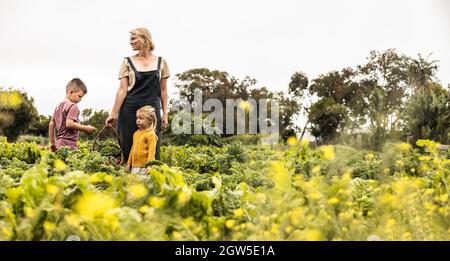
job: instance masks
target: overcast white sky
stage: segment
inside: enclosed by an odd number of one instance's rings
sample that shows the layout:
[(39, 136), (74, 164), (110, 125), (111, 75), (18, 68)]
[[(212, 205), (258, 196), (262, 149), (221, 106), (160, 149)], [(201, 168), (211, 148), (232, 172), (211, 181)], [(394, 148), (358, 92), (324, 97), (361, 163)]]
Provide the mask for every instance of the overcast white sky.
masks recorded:
[[(272, 90), (286, 90), (292, 73), (299, 70), (305, 72), (310, 79), (329, 71), (364, 63), (371, 49), (382, 51), (388, 48), (395, 48), (400, 52), (410, 56), (434, 54), (430, 58), (440, 60), (439, 78), (444, 86), (450, 83), (450, 0), (308, 0), (168, 0), (148, 1), (126, 0), (121, 1), (105, 0), (0, 0), (0, 86), (20, 88), (28, 92), (34, 99), (40, 113), (48, 115), (64, 96), (66, 83), (73, 77), (80, 77), (87, 85), (89, 92), (79, 105), (80, 109), (89, 107), (109, 110), (112, 106), (118, 85), (117, 75), (123, 57), (132, 54), (129, 44), (129, 29), (143, 26), (149, 28), (156, 44), (155, 54), (163, 56), (168, 60), (172, 75), (191, 69), (201, 67), (224, 70), (237, 77), (241, 78), (248, 75), (258, 80), (257, 86), (265, 86)], [(170, 94), (176, 91), (169, 81)]]

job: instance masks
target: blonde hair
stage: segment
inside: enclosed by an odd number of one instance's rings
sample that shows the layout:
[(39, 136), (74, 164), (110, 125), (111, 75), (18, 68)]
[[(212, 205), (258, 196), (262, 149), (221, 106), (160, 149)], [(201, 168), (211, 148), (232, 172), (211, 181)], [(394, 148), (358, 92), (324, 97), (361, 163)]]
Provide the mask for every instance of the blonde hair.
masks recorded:
[(143, 114), (145, 118), (149, 121), (151, 129), (156, 130), (157, 126), (157, 121), (156, 112), (154, 108), (155, 107), (150, 106), (149, 104), (138, 109), (137, 112), (139, 114)]
[(148, 49), (146, 50), (153, 51), (155, 47), (155, 46), (153, 42), (151, 34), (148, 29), (147, 29), (143, 27), (139, 27), (141, 28), (136, 28), (130, 31), (130, 34), (137, 36), (137, 38), (141, 41), (143, 48)]

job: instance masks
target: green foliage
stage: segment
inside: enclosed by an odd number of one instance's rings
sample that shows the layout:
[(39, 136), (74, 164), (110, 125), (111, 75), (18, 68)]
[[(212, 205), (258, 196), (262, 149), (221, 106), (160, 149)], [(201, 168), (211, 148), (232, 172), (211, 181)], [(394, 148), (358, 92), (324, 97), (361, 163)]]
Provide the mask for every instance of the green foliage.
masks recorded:
[(333, 99), (327, 98), (323, 98), (311, 106), (309, 116), (308, 114), (308, 119), (311, 124), (310, 130), (312, 135), (318, 138), (320, 142), (326, 143), (332, 140), (337, 137), (339, 133), (338, 130), (343, 126), (345, 119), (346, 112), (346, 108), (342, 105), (335, 103)]
[(412, 137), (413, 141), (420, 139), (430, 139), (439, 141), (443, 143), (448, 143), (449, 141), (448, 133), (450, 130), (450, 116), (449, 95), (448, 90), (446, 90), (437, 84), (429, 83), (428, 85), (416, 91), (412, 96), (408, 102), (404, 114), (404, 119), (406, 123), (404, 128), (407, 135)]
[[(77, 235), (84, 240), (339, 240), (449, 240), (450, 212), (448, 183), (450, 174), (447, 153), (438, 151), (438, 143), (427, 140), (418, 140), (416, 150), (406, 143), (386, 144), (384, 152), (359, 151), (345, 146), (323, 146), (316, 149), (310, 148), (307, 142), (290, 142), (289, 148), (281, 147), (274, 150), (263, 146), (243, 146), (237, 143), (220, 147), (191, 146), (175, 147), (163, 147), (162, 161), (149, 162), (147, 174), (134, 174), (127, 172), (120, 166), (111, 165), (108, 158), (95, 151), (91, 153), (89, 144), (82, 143), (77, 151), (62, 148), (55, 153), (27, 143), (8, 143), (4, 137), (0, 143), (0, 240), (66, 240), (69, 235)], [(29, 153), (36, 148), (38, 154)]]
[(6, 90), (0, 87), (0, 135), (6, 136), (9, 141), (15, 141), (19, 135), (25, 132), (38, 117), (37, 111), (33, 103), (33, 99), (28, 97), (27, 92), (10, 89)]

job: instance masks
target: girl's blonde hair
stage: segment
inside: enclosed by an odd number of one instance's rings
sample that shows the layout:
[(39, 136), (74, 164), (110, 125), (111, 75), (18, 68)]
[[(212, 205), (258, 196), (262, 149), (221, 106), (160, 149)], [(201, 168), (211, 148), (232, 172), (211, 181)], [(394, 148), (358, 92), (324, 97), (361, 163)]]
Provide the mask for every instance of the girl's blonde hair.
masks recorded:
[(150, 129), (155, 130), (156, 130), (157, 126), (157, 121), (155, 108), (149, 105), (146, 105), (137, 110), (137, 114), (141, 114), (149, 121), (150, 125)]
[(130, 31), (130, 34), (135, 35), (141, 42), (144, 48), (150, 51), (153, 51), (155, 47), (154, 43), (153, 43), (151, 34), (150, 34), (149, 30), (143, 27), (139, 27), (141, 28), (136, 28)]

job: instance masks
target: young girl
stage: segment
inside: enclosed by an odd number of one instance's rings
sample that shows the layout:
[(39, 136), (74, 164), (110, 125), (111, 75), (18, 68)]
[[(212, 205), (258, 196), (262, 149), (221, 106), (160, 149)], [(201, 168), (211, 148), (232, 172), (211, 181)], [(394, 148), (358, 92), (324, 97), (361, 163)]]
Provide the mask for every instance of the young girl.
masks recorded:
[(147, 162), (151, 160), (155, 160), (155, 156), (156, 146), (158, 138), (156, 135), (155, 131), (157, 127), (157, 121), (155, 109), (151, 106), (147, 105), (148, 106), (144, 106), (137, 110), (136, 115), (136, 122), (138, 129), (133, 136), (133, 142), (129, 157), (128, 159), (127, 168), (129, 170), (133, 173), (144, 173), (147, 171), (144, 167)]

